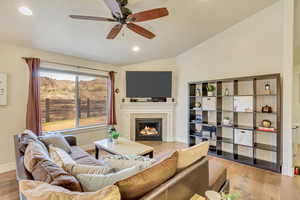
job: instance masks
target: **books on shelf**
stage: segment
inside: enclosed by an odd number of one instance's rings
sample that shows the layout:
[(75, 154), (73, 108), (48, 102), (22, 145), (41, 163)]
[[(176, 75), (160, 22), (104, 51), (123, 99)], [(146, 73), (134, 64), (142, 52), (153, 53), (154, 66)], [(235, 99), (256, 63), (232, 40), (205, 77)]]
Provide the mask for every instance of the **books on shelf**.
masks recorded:
[(264, 127), (258, 127), (258, 129), (256, 130), (261, 131), (270, 132), (274, 132), (275, 130), (275, 128), (273, 127), (268, 128)]

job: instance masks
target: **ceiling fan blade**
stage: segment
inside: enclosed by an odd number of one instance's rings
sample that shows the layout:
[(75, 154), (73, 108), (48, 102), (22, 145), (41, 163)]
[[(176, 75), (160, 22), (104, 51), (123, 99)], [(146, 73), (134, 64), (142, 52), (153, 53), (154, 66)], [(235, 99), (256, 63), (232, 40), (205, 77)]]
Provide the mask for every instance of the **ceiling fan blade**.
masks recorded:
[(116, 37), (120, 32), (123, 26), (122, 24), (117, 24), (119, 25), (114, 26), (110, 32), (107, 37), (107, 39), (111, 39), (111, 40), (115, 38), (116, 38)]
[(102, 17), (85, 16), (78, 15), (70, 15), (71, 18), (75, 19), (84, 20), (88, 20), (101, 21), (112, 22), (116, 22), (116, 20), (114, 19)]
[(113, 15), (119, 18), (123, 18), (123, 16), (120, 5), (117, 1), (118, 0), (104, 0), (104, 1), (109, 9), (110, 9)]
[(135, 22), (142, 22), (159, 18), (164, 17), (169, 15), (167, 8), (156, 8), (158, 9), (149, 10), (133, 14), (128, 16), (128, 21)]
[(127, 26), (129, 29), (140, 35), (149, 39), (153, 39), (155, 36), (156, 35), (151, 32), (140, 26), (133, 23), (128, 23)]

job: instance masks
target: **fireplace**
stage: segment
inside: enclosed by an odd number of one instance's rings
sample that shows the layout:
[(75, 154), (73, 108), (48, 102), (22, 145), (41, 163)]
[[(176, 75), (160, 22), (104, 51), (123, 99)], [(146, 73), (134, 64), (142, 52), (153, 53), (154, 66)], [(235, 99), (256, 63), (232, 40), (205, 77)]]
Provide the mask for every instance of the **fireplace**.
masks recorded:
[(139, 118), (137, 119), (136, 120), (136, 141), (143, 141), (141, 140), (148, 141), (162, 141), (162, 121), (161, 117), (160, 119), (148, 118), (150, 119), (143, 118)]

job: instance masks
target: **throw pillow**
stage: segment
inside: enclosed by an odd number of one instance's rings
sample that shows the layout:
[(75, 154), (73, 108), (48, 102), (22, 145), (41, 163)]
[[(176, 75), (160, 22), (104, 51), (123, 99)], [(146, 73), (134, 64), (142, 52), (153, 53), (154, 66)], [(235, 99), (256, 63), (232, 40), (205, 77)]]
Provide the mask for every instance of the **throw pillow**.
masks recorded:
[(47, 146), (52, 145), (59, 148), (63, 149), (65, 151), (70, 154), (72, 151), (71, 152), (71, 147), (65, 138), (59, 133), (53, 133), (43, 136), (39, 137)]
[(121, 198), (118, 188), (115, 186), (111, 186), (104, 188), (101, 190), (91, 193), (86, 193), (72, 192), (66, 189), (56, 186), (50, 185), (46, 183), (35, 181), (25, 181), (23, 180), (19, 182), (20, 188), (20, 192), (25, 196), (27, 200), (120, 200)]
[(50, 160), (50, 158), (48, 152), (40, 143), (35, 141), (30, 141), (25, 151), (24, 158), (24, 165), (27, 171), (28, 171), (31, 173), (34, 167), (39, 161), (44, 160)]
[(114, 171), (113, 168), (106, 166), (92, 166), (88, 165), (74, 164), (66, 164), (65, 166), (65, 170), (71, 174), (71, 175), (75, 176), (79, 174), (108, 174), (113, 172)]
[(51, 145), (49, 147), (49, 151), (51, 159), (53, 160), (55, 164), (56, 164), (60, 167), (64, 168), (65, 170), (65, 165), (70, 164), (76, 164), (76, 163), (69, 154), (62, 149), (55, 147)]
[(139, 172), (139, 168), (137, 167), (133, 167), (131, 168), (125, 169), (118, 172), (105, 175), (98, 175), (84, 174), (80, 174), (76, 176), (79, 181), (80, 182), (82, 187), (85, 192), (93, 192), (103, 188), (107, 186), (112, 185), (119, 181), (127, 178)]
[(54, 163), (53, 161), (49, 160), (43, 160), (34, 166), (32, 173), (34, 180), (39, 181), (45, 182), (50, 184), (63, 187), (71, 191), (77, 191), (81, 192), (82, 190), (80, 184), (76, 179), (76, 178), (72, 176), (65, 171)]
[(46, 146), (45, 146), (43, 142), (41, 142), (38, 138), (32, 131), (26, 130), (20, 135), (20, 137), (18, 147), (19, 151), (23, 154), (24, 154), (29, 143), (29, 142), (34, 141), (40, 143), (43, 148), (47, 151), (48, 151)]
[(191, 165), (197, 161), (198, 160), (207, 155), (209, 147), (209, 142), (203, 142), (199, 144), (192, 147), (176, 151), (178, 152), (177, 172), (178, 171), (180, 171)]
[(129, 200), (137, 199), (139, 198), (156, 187), (160, 185), (166, 181), (170, 178), (176, 173), (178, 154), (179, 153), (175, 152), (170, 155), (170, 156), (156, 164), (135, 175), (123, 180), (117, 182), (116, 184), (119, 188), (121, 193), (122, 198)]
[(110, 166), (116, 170), (117, 171), (135, 166), (137, 166), (141, 169), (144, 169), (149, 167), (156, 161), (153, 159), (151, 159), (147, 157), (142, 156), (130, 155), (109, 155), (104, 157), (104, 160), (108, 162)]

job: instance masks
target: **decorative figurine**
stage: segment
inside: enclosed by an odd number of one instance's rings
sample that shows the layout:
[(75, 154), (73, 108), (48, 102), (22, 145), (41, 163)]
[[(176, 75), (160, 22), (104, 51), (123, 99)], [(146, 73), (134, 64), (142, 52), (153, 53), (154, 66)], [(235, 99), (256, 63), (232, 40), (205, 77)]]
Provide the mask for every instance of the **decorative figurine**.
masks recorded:
[(272, 122), (269, 120), (263, 120), (262, 122), (262, 126), (265, 128), (271, 128)]
[(196, 90), (196, 96), (201, 96), (201, 90), (202, 89), (198, 88)]
[(227, 89), (226, 87), (224, 94), (226, 96), (230, 96), (229, 91), (228, 87)]
[(269, 83), (268, 83), (266, 84), (265, 85), (265, 94), (270, 95), (271, 93), (271, 87)]
[(267, 105), (266, 105), (262, 107), (262, 113), (272, 113), (272, 107)]

